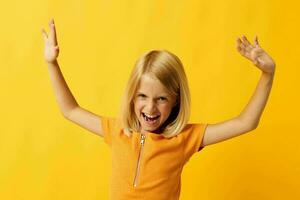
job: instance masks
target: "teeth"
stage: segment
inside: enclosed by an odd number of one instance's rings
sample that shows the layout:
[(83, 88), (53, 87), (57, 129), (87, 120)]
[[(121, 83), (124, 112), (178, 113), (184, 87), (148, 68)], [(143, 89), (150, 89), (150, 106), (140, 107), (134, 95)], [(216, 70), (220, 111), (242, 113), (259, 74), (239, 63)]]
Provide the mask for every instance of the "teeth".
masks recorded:
[(149, 118), (154, 118), (158, 116), (159, 115), (149, 115), (145, 113), (144, 112), (145, 116), (147, 116)]
[[(148, 120), (152, 121), (155, 120), (160, 116), (158, 115), (154, 116), (153, 114), (153, 118), (151, 115), (148, 115), (144, 113), (142, 113), (143, 116), (146, 121), (150, 121)], [(151, 116), (151, 117), (150, 118), (150, 116)]]

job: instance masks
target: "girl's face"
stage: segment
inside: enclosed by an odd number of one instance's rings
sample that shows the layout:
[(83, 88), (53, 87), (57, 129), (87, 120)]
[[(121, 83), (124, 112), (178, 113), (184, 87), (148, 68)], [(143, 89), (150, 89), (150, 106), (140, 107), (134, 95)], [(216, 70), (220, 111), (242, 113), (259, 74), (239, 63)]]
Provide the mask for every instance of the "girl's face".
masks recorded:
[(173, 108), (176, 104), (176, 97), (170, 94), (170, 92), (162, 85), (160, 81), (152, 76), (146, 74), (141, 77), (140, 84), (138, 87), (134, 99), (134, 110), (137, 117), (141, 125), (141, 133), (153, 132), (159, 128), (168, 118)]

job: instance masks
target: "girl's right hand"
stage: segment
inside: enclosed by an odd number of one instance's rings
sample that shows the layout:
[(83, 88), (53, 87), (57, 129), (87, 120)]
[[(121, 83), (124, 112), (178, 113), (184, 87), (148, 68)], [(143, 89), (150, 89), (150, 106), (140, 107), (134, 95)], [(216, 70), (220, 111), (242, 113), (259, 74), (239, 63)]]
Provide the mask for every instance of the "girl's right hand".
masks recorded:
[(46, 32), (42, 27), (42, 34), (44, 38), (45, 44), (44, 56), (46, 61), (49, 63), (51, 63), (55, 62), (57, 57), (58, 57), (59, 52), (59, 48), (57, 42), (56, 32), (55, 28), (54, 21), (52, 18), (49, 23), (49, 29), (50, 27), (49, 34), (48, 36)]

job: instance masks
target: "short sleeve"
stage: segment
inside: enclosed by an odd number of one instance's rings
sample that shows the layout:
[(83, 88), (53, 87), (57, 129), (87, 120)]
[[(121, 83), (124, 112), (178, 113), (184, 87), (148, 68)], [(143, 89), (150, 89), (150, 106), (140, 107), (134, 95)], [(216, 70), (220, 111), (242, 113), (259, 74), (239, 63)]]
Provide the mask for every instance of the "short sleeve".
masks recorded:
[(116, 123), (116, 119), (111, 117), (101, 117), (101, 122), (103, 134), (104, 140), (104, 142), (110, 146), (111, 146), (111, 144), (113, 136), (113, 132), (115, 131)]
[(205, 131), (208, 124), (206, 123), (201, 123), (197, 124), (191, 124), (190, 127), (191, 127), (187, 132), (185, 135), (184, 149), (185, 161), (185, 162), (188, 161), (191, 156), (195, 153), (203, 149), (203, 147), (201, 147), (201, 144), (203, 140)]

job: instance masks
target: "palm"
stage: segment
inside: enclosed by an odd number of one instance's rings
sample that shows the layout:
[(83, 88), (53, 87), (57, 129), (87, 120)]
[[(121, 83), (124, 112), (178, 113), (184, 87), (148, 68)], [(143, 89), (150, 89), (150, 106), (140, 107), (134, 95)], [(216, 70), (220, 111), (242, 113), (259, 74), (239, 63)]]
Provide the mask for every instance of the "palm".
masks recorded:
[(45, 45), (44, 56), (46, 61), (49, 62), (54, 62), (58, 56), (59, 52), (59, 49), (57, 44), (57, 40), (55, 27), (54, 22), (52, 19), (49, 23), (49, 29), (50, 27), (49, 34), (48, 36), (44, 29), (42, 29), (42, 31), (44, 39)]
[(259, 68), (264, 72), (273, 73), (275, 69), (275, 63), (271, 57), (261, 48), (256, 37), (254, 41), (254, 45), (251, 44), (245, 36), (243, 36), (242, 39), (242, 41), (239, 37), (237, 40), (237, 49), (240, 53), (241, 55), (245, 57), (251, 61)]

